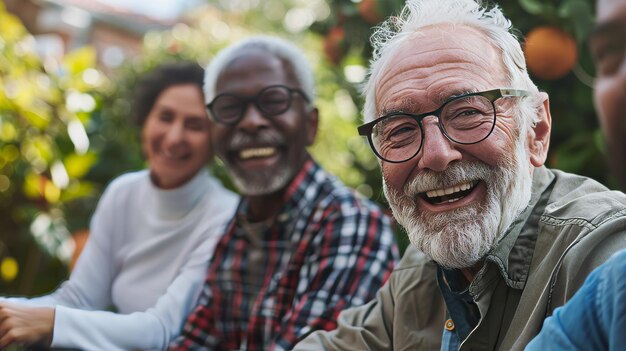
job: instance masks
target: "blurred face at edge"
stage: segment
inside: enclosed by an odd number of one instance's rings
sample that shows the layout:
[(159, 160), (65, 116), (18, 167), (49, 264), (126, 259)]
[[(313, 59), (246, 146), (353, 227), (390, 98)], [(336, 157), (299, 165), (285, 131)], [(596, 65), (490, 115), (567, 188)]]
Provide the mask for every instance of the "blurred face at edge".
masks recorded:
[(169, 189), (179, 187), (195, 176), (200, 169), (206, 165), (212, 155), (209, 126), (209, 121), (204, 103), (203, 95), (199, 87), (194, 84), (182, 84), (171, 86), (162, 91), (156, 100), (146, 119), (142, 128), (142, 146), (144, 154), (148, 161), (152, 179), (156, 186), (165, 189)]
[[(495, 101), (496, 113), (496, 127), (486, 139), (476, 144), (464, 145), (452, 142), (441, 133), (436, 116), (428, 116), (422, 122), (425, 137), (422, 148), (414, 158), (402, 163), (381, 162), (385, 192), (396, 219), (406, 230), (413, 245), (428, 255), (439, 264), (448, 268), (466, 268), (474, 266), (494, 247), (504, 231), (529, 203), (533, 168), (542, 165), (545, 159), (543, 152), (529, 148), (542, 133), (531, 133), (521, 126), (514, 107), (520, 98), (502, 98)], [(414, 45), (410, 39), (388, 54), (389, 60), (384, 65), (376, 83), (376, 103), (377, 117), (395, 111), (418, 114), (437, 109), (448, 98), (469, 92), (476, 92), (509, 87), (500, 55), (479, 30), (465, 26), (436, 25), (422, 29), (423, 35), (419, 37), (420, 45)], [(543, 133), (549, 133), (549, 118), (547, 114), (547, 95), (545, 97)]]
[(616, 175), (621, 182), (622, 186), (626, 186), (626, 0), (597, 0), (597, 22), (590, 36), (589, 43), (590, 50), (596, 64), (597, 77), (595, 82), (594, 99), (599, 116), (601, 125), (606, 136), (609, 151), (610, 163)]

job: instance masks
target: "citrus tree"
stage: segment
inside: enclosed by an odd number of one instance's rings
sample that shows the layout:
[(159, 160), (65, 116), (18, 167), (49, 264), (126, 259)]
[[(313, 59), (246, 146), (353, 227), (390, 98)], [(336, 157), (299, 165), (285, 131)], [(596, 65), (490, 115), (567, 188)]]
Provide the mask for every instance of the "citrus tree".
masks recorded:
[[(592, 177), (612, 187), (619, 187), (607, 171), (603, 137), (599, 129), (592, 102), (593, 66), (586, 45), (586, 39), (592, 24), (593, 0), (518, 0), (499, 3), (518, 31), (522, 41), (531, 77), (550, 97), (553, 126), (548, 166)], [(371, 54), (368, 38), (372, 31), (372, 27), (388, 16), (398, 14), (405, 3), (401, 0), (328, 0), (332, 15), (324, 21), (315, 24), (310, 28), (323, 36), (325, 58), (340, 71), (351, 65), (367, 62)], [(359, 101), (359, 96), (354, 96), (355, 101)]]

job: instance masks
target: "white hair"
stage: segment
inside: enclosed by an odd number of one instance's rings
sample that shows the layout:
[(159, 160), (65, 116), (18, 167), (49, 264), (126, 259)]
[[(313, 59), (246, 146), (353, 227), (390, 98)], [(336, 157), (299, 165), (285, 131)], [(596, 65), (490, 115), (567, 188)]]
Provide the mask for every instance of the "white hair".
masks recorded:
[(205, 68), (204, 87), (205, 102), (209, 103), (215, 96), (215, 90), (218, 78), (224, 69), (236, 58), (244, 51), (253, 48), (272, 54), (279, 59), (288, 63), (292, 70), (299, 85), (311, 103), (315, 100), (315, 85), (313, 72), (309, 63), (302, 51), (288, 41), (276, 37), (266, 36), (253, 36), (232, 45), (220, 51)]
[(500, 8), (496, 5), (490, 9), (486, 8), (480, 0), (407, 0), (404, 8), (399, 16), (390, 18), (377, 27), (371, 38), (373, 51), (368, 78), (363, 88), (363, 93), (365, 102), (363, 110), (364, 120), (368, 122), (378, 117), (376, 109), (376, 86), (383, 69), (388, 68), (393, 59), (395, 50), (407, 41), (416, 40), (417, 35), (423, 27), (439, 24), (465, 25), (481, 30), (486, 34), (485, 39), (499, 50), (510, 87), (530, 91), (533, 97), (520, 100), (516, 114), (521, 119), (527, 119), (519, 128), (523, 131), (530, 125), (538, 120), (536, 111), (540, 106), (542, 100), (538, 95), (538, 88), (531, 80), (528, 74), (522, 49), (509, 20), (505, 17)]

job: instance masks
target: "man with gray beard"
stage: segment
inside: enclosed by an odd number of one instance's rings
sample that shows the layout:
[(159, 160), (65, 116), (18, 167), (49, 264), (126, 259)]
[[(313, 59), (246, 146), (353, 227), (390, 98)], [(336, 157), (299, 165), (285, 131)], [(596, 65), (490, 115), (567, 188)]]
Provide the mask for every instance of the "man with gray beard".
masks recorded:
[(341, 312), (337, 330), (313, 333), (295, 347), (300, 350), (520, 350), (538, 333), (545, 317), (569, 299), (583, 283), (588, 273), (626, 245), (626, 195), (610, 190), (590, 179), (544, 167), (549, 145), (551, 118), (547, 94), (540, 92), (529, 77), (521, 48), (511, 29), (511, 25), (497, 6), (489, 8), (474, 0), (408, 0), (402, 14), (387, 21), (373, 35), (374, 56), (365, 88), (364, 124), (358, 128), (380, 160), (385, 192), (397, 220), (406, 230), (412, 244), (375, 300), (363, 306)]
[(187, 320), (181, 335), (170, 347), (175, 350), (289, 350), (310, 331), (334, 329), (339, 311), (368, 302), (388, 278), (399, 256), (389, 219), (378, 206), (356, 194), (322, 169), (307, 152), (307, 147), (315, 141), (319, 112), (314, 106), (314, 77), (304, 55), (291, 44), (277, 38), (261, 36), (249, 38), (222, 50), (207, 67), (205, 78), (205, 96), (211, 120), (211, 136), (216, 154), (223, 162), (243, 196), (236, 213), (218, 244), (209, 265), (204, 287), (198, 304)]

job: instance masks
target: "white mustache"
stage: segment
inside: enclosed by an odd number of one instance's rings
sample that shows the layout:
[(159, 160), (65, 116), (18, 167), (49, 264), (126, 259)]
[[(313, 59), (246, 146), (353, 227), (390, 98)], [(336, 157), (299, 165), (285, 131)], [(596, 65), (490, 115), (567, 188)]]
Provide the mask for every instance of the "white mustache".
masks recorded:
[(285, 144), (286, 140), (281, 134), (273, 130), (269, 129), (257, 133), (253, 136), (243, 132), (239, 131), (234, 134), (228, 146), (229, 150), (237, 150), (239, 149), (257, 146), (260, 144), (271, 145), (280, 145)]
[(495, 171), (489, 166), (480, 162), (458, 162), (451, 165), (443, 172), (435, 172), (428, 170), (424, 170), (403, 187), (404, 195), (410, 198), (414, 198), (419, 194), (430, 190), (447, 188), (452, 186), (477, 180), (487, 179), (490, 173)]

